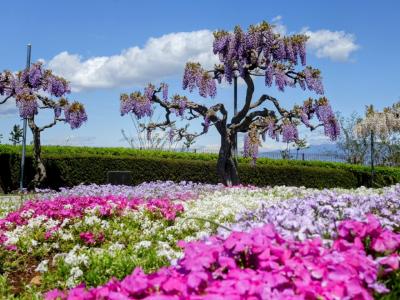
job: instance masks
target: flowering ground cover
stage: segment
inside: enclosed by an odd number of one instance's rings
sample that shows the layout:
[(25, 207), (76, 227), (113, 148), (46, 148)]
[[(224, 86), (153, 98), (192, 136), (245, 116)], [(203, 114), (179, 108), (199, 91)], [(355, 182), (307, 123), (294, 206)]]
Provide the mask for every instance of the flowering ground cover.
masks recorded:
[(1, 195), (0, 193), (0, 218), (4, 217), (11, 211), (18, 209), (18, 207), (22, 205), (25, 201), (31, 197), (33, 196), (28, 194), (24, 195), (14, 195), (10, 196), (6, 195)]
[(133, 187), (119, 186), (79, 186), (57, 192), (43, 191), (20, 206), (9, 205), (10, 212), (0, 220), (0, 294), (1, 298), (40, 299), (45, 295), (49, 299), (154, 299), (320, 299), (366, 299), (377, 298), (398, 299), (400, 287), (396, 282), (400, 277), (398, 270), (400, 243), (399, 201), (400, 185), (382, 189), (330, 190), (322, 191), (304, 188), (284, 187), (263, 188), (243, 187), (227, 188), (221, 185), (207, 185), (190, 183), (154, 182)]

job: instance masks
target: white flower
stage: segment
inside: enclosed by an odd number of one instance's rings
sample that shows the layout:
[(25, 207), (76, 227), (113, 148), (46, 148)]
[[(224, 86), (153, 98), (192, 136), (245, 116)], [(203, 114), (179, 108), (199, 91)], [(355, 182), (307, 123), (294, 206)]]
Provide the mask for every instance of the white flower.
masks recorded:
[(52, 262), (53, 266), (57, 264), (56, 263), (59, 257), (60, 258), (65, 258), (66, 254), (67, 253), (58, 253), (53, 257)]
[(60, 226), (61, 228), (66, 226), (70, 221), (71, 220), (67, 218), (65, 219), (64, 219)]
[(119, 236), (122, 235), (122, 232), (118, 230), (114, 229), (116, 230), (113, 230), (113, 235)]
[(141, 241), (135, 245), (135, 248), (138, 249), (147, 249), (151, 247), (152, 243), (153, 242), (149, 241), (143, 240), (145, 241)]
[(71, 288), (75, 286), (78, 282), (78, 279), (83, 275), (83, 271), (78, 267), (73, 267), (70, 271), (70, 276), (67, 281), (66, 283), (69, 288)]
[(8, 231), (4, 232), (4, 236), (5, 235), (7, 239), (5, 243), (5, 245), (15, 245), (23, 235), (25, 231), (25, 226), (18, 226), (20, 227), (16, 227), (13, 231)]
[(70, 272), (70, 275), (75, 278), (78, 278), (82, 276), (83, 275), (83, 271), (78, 267), (73, 267)]
[(97, 216), (93, 215), (94, 216), (86, 216), (84, 220), (84, 223), (90, 226), (96, 224), (100, 223), (101, 221)]
[(39, 227), (41, 226), (43, 222), (47, 220), (47, 217), (43, 215), (40, 215), (34, 218), (30, 219), (29, 220), (27, 226), (28, 228), (32, 228)]
[(109, 248), (109, 251), (112, 252), (121, 250), (125, 248), (125, 245), (120, 243), (116, 243), (112, 244)]
[(104, 229), (108, 229), (109, 227), (109, 222), (105, 220), (102, 220), (101, 223), (101, 228)]
[(56, 227), (58, 224), (59, 226), (60, 221), (59, 220), (49, 219), (48, 219), (44, 225), (46, 229), (50, 229)]
[(33, 209), (29, 209), (29, 210), (24, 211), (20, 214), (21, 216), (22, 217), (27, 219), (31, 217), (34, 213), (34, 210)]
[(43, 262), (42, 260), (36, 268), (35, 271), (38, 272), (43, 273), (48, 271), (48, 263), (49, 261), (47, 260), (43, 260)]
[(73, 235), (71, 233), (67, 232), (66, 233), (62, 232), (61, 232), (60, 236), (62, 240), (66, 241), (71, 240), (73, 240)]
[(75, 245), (74, 248), (67, 253), (64, 259), (65, 263), (73, 266), (77, 266), (81, 264), (86, 265), (88, 265), (89, 261), (89, 259), (87, 255), (83, 253), (81, 254), (76, 253), (81, 249), (79, 245)]

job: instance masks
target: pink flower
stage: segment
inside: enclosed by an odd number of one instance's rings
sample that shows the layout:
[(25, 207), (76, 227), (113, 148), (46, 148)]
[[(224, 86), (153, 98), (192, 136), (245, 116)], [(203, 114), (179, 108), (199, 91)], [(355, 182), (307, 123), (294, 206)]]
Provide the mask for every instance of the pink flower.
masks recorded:
[(16, 251), (17, 250), (17, 246), (15, 245), (7, 245), (5, 248), (6, 250), (11, 251)]
[(55, 290), (48, 291), (44, 296), (45, 300), (62, 300), (67, 299), (65, 292), (63, 292), (57, 289), (53, 289)]
[(145, 292), (149, 285), (148, 280), (144, 273), (138, 268), (136, 268), (133, 273), (133, 274), (126, 277), (121, 283), (121, 288), (129, 294), (127, 295), (135, 296), (139, 296), (144, 295)]
[[(121, 281), (112, 280), (104, 286), (88, 290), (75, 288), (68, 293), (68, 299), (114, 299), (118, 300), (133, 299), (207, 299), (211, 300), (230, 299), (234, 300), (251, 299), (315, 299), (319, 298), (330, 299), (373, 299), (373, 293), (387, 293), (387, 288), (378, 282), (380, 267), (384, 267), (386, 273), (399, 269), (399, 255), (395, 254), (375, 259), (365, 251), (363, 241), (370, 237), (373, 247), (390, 251), (396, 250), (398, 234), (376, 225), (374, 217), (369, 216), (370, 223), (348, 220), (339, 225), (340, 232), (332, 247), (324, 247), (320, 239), (307, 240), (302, 242), (281, 237), (270, 225), (247, 232), (234, 232), (225, 240), (219, 237), (211, 237), (205, 242), (179, 242), (179, 246), (184, 249), (184, 257), (174, 266), (163, 268), (153, 274), (145, 274), (138, 268), (130, 275)], [(156, 212), (170, 208), (170, 204), (162, 201), (153, 201), (147, 208)]]
[(399, 269), (400, 258), (398, 254), (394, 253), (389, 256), (383, 257), (378, 258), (377, 260), (380, 266), (386, 267), (385, 269), (385, 273), (394, 271)]
[(92, 245), (96, 244), (95, 235), (91, 232), (83, 232), (79, 234), (80, 237), (86, 244), (91, 245)]
[(193, 272), (189, 274), (187, 282), (188, 287), (195, 290), (200, 290), (203, 283), (206, 284), (207, 280), (208, 282), (208, 277), (207, 273), (203, 272)]
[(381, 252), (390, 251), (394, 251), (400, 248), (400, 235), (388, 230), (383, 230), (377, 237), (373, 238), (371, 243), (371, 247), (374, 251)]

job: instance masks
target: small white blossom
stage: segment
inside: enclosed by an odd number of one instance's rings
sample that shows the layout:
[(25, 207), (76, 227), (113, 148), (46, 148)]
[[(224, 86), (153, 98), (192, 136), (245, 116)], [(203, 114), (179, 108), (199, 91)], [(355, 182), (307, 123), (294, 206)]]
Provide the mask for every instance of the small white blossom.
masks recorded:
[(119, 236), (122, 235), (122, 232), (118, 230), (114, 229), (116, 230), (113, 230), (113, 235)]
[(101, 223), (101, 228), (104, 229), (108, 229), (109, 227), (109, 222), (105, 220), (102, 220)]
[(72, 240), (73, 240), (73, 235), (71, 233), (67, 232), (66, 233), (62, 232), (60, 235), (61, 239), (65, 241)]
[(94, 216), (86, 216), (84, 220), (84, 223), (90, 226), (92, 226), (92, 225), (100, 223), (101, 221), (97, 216), (93, 215)]
[(42, 260), (36, 268), (35, 271), (38, 272), (43, 273), (48, 271), (48, 263), (49, 261), (47, 260), (43, 260), (43, 262)]
[(120, 243), (116, 243), (112, 244), (109, 248), (109, 251), (112, 252), (121, 250), (125, 248), (125, 245)]
[(135, 248), (139, 249), (143, 248), (141, 249), (146, 249), (150, 248), (152, 244), (151, 241), (149, 241), (143, 240), (145, 241), (141, 241), (135, 245)]

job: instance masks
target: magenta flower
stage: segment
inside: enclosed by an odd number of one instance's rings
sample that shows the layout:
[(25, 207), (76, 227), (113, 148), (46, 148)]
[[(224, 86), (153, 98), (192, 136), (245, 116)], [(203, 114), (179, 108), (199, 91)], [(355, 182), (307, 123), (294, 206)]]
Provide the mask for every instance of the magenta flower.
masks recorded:
[[(234, 232), (225, 240), (219, 237), (211, 237), (205, 242), (179, 242), (179, 246), (184, 248), (185, 255), (176, 266), (163, 268), (153, 274), (145, 274), (138, 268), (130, 275), (120, 282), (114, 279), (102, 287), (93, 288), (81, 293), (82, 299), (230, 299), (373, 299), (373, 293), (384, 293), (388, 291), (386, 287), (378, 281), (379, 268), (386, 268), (384, 272), (390, 272), (399, 268), (399, 255), (394, 254), (374, 260), (373, 256), (367, 255), (364, 240), (372, 237), (378, 239), (390, 238), (391, 243), (384, 243), (384, 251), (398, 250), (398, 245), (392, 241), (398, 239), (396, 234), (381, 227), (372, 216), (368, 216), (371, 222), (363, 222), (348, 220), (339, 224), (340, 232), (332, 247), (324, 247), (320, 239), (307, 240), (303, 242), (282, 238), (271, 225), (255, 229), (249, 232)], [(164, 207), (164, 202), (153, 201), (149, 209)], [(69, 292), (68, 296), (78, 295), (82, 288), (75, 288)]]

